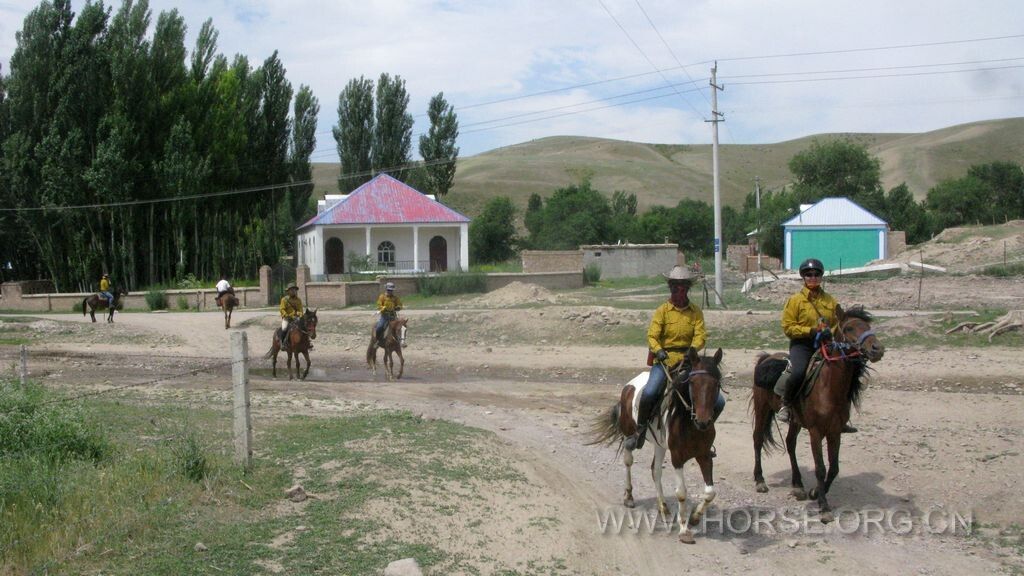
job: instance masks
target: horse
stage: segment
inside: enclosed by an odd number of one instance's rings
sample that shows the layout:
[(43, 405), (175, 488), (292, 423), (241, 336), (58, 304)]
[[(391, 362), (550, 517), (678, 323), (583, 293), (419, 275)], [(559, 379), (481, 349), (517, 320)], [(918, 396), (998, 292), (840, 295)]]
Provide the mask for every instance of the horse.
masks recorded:
[[(406, 343), (407, 327), (408, 318), (397, 318), (388, 322), (385, 332), (384, 341), (384, 351), (382, 359), (388, 381), (400, 379), (404, 371), (404, 358), (402, 350)], [(367, 364), (375, 377), (377, 372), (376, 353), (378, 348), (375, 326), (371, 330), (371, 336), (366, 355)], [(393, 354), (397, 354), (400, 362), (397, 376), (394, 372), (394, 363)]]
[[(299, 318), (289, 332), (287, 354), (287, 360), (289, 380), (293, 380), (292, 371), (292, 358), (295, 358), (296, 373), (302, 371), (299, 356), (300, 352), (306, 359), (306, 367), (299, 378), (304, 380), (308, 374), (310, 367), (309, 351), (312, 346), (311, 340), (316, 339), (317, 315), (317, 309), (307, 309), (303, 315)], [(278, 329), (275, 330), (270, 350), (264, 355), (264, 359), (272, 359), (273, 377), (276, 378), (277, 355), (282, 348)]]
[(230, 329), (230, 322), (233, 310), (235, 307), (239, 306), (239, 301), (232, 288), (227, 288), (229, 289), (219, 296), (216, 300), (217, 305), (223, 309), (225, 320), (225, 329)]
[[(838, 328), (831, 344), (822, 344), (820, 351), (824, 358), (821, 368), (810, 384), (810, 391), (791, 407), (791, 416), (785, 443), (791, 465), (792, 477), (791, 494), (798, 500), (814, 499), (818, 502), (821, 523), (830, 523), (834, 518), (826, 496), (838, 473), (841, 430), (849, 418), (851, 405), (859, 406), (866, 361), (876, 362), (882, 359), (885, 350), (870, 326), (873, 317), (859, 305), (846, 311), (836, 306)], [(761, 353), (756, 362), (750, 408), (753, 414), (753, 440), (755, 456), (754, 478), (757, 492), (767, 492), (768, 488), (764, 480), (761, 463), (762, 448), (768, 453), (779, 446), (772, 433), (773, 415), (780, 409), (782, 401), (773, 391), (775, 383), (786, 367), (789, 355)], [(817, 485), (809, 493), (805, 492), (796, 455), (796, 441), (802, 427), (809, 431)], [(827, 440), (828, 466), (827, 471), (822, 452), (822, 440)]]
[[(686, 374), (675, 377), (671, 385), (669, 408), (663, 416), (652, 421), (653, 427), (647, 432), (654, 446), (654, 457), (651, 464), (652, 473), (657, 492), (658, 511), (664, 520), (670, 517), (661, 482), (662, 468), (666, 450), (670, 452), (672, 465), (677, 479), (676, 496), (679, 504), (678, 519), (680, 524), (679, 541), (691, 545), (696, 542), (691, 527), (699, 522), (706, 508), (716, 497), (713, 480), (712, 448), (716, 433), (714, 423), (714, 407), (720, 390), (721, 374), (719, 367), (723, 354), (720, 348), (712, 357), (699, 355), (696, 349), (690, 348), (685, 355), (691, 370)], [(636, 431), (636, 421), (640, 398), (649, 374), (644, 372), (631, 380), (623, 389), (618, 402), (592, 422), (590, 429), (591, 440), (587, 444), (613, 444), (617, 439), (626, 469), (625, 490), (623, 504), (631, 509), (635, 506), (632, 491), (631, 467), (634, 460), (632, 451), (623, 449), (623, 440)], [(686, 516), (686, 486), (684, 476), (684, 464), (694, 458), (699, 465), (705, 486), (703, 500)]]
[(96, 322), (95, 312), (98, 310), (108, 309), (107, 322), (114, 323), (114, 311), (123, 309), (123, 302), (122, 297), (127, 295), (126, 291), (120, 288), (112, 288), (111, 292), (113, 296), (113, 306), (109, 306), (108, 300), (97, 293), (83, 299), (82, 304), (83, 317), (87, 314), (91, 317), (93, 323)]

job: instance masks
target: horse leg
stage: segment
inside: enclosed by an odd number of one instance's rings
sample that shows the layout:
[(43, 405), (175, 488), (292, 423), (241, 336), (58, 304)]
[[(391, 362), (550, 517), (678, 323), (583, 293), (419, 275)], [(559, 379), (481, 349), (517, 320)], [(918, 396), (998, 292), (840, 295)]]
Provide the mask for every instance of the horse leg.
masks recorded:
[(820, 512), (819, 520), (824, 524), (830, 523), (833, 519), (830, 506), (827, 501), (825, 483), (826, 481), (827, 471), (823, 456), (822, 449), (823, 435), (815, 429), (810, 429), (809, 432), (812, 453), (815, 465), (815, 474), (817, 482), (817, 486), (810, 492), (809, 496), (817, 500)]
[(790, 422), (786, 438), (786, 446), (790, 461), (792, 474), (791, 493), (796, 499), (801, 501), (807, 499), (807, 495), (802, 482), (802, 478), (796, 456), (796, 444), (797, 438), (800, 432), (800, 426), (794, 422)]
[(404, 357), (402, 352), (400, 348), (399, 348), (394, 351), (398, 355), (399, 361), (399, 369), (397, 374), (396, 379), (400, 379), (404, 371)]
[[(306, 366), (301, 378), (303, 380), (305, 380), (308, 374), (310, 367), (311, 362), (309, 355), (308, 350), (303, 350), (302, 354), (305, 358), (306, 362)], [(296, 356), (296, 367), (298, 370), (299, 364), (299, 359), (297, 354)]]
[(832, 483), (837, 476), (839, 471), (839, 454), (841, 443), (841, 433), (834, 433), (826, 437), (829, 465), (824, 490), (827, 495)]
[(759, 399), (756, 390), (754, 392), (754, 408), (753, 413), (754, 419), (753, 436), (753, 440), (755, 456), (755, 464), (753, 473), (757, 492), (762, 493), (768, 492), (768, 488), (764, 479), (761, 459), (763, 446), (765, 439), (764, 428), (766, 424), (770, 426), (772, 422), (766, 422), (769, 416), (768, 412), (762, 404), (764, 399)]
[(716, 497), (716, 493), (713, 482), (713, 461), (710, 456), (710, 451), (707, 454), (696, 457), (697, 462), (700, 467), (705, 486), (703, 499), (696, 507), (689, 517), (688, 524), (691, 526), (697, 525), (703, 515), (706, 508)]
[(656, 490), (658, 510), (661, 517), (667, 522), (670, 516), (669, 509), (665, 501), (662, 484), (663, 465), (666, 451), (663, 440), (662, 442), (654, 442), (654, 456), (651, 463), (652, 476)]
[[(288, 350), (287, 355), (287, 367), (289, 380), (293, 380), (292, 364), (293, 352), (290, 350)], [(298, 361), (296, 358), (296, 364)]]
[(679, 466), (673, 469), (677, 479), (676, 494), (678, 505), (678, 514), (680, 526), (679, 537), (680, 542), (693, 545), (695, 541), (693, 533), (686, 518), (686, 507), (687, 491), (684, 472), (686, 461), (684, 460)]
[(386, 376), (388, 381), (394, 381), (394, 371), (393, 367), (394, 361), (392, 356), (393, 352), (390, 348), (386, 347), (383, 356), (383, 360), (385, 371)]
[(623, 450), (623, 462), (625, 467), (626, 473), (625, 491), (623, 501), (623, 505), (629, 508), (633, 508), (635, 505), (634, 499), (632, 493), (632, 488), (631, 467), (634, 461), (632, 450)]

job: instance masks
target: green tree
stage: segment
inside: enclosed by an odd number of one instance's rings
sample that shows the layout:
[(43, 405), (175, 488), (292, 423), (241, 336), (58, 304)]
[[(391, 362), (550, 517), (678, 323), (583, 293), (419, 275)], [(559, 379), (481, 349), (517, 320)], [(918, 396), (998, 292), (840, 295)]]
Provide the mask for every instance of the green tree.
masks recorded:
[(471, 261), (475, 263), (488, 263), (501, 262), (512, 258), (515, 254), (514, 246), (515, 240), (515, 209), (511, 200), (507, 197), (494, 197), (487, 202), (481, 214), (471, 222), (469, 229), (469, 240)]
[(988, 183), (975, 176), (969, 175), (959, 179), (945, 180), (929, 190), (925, 202), (937, 228), (936, 231), (969, 223), (980, 223), (987, 222), (989, 218), (989, 207), (993, 200), (993, 193)]
[(458, 120), (453, 107), (444, 99), (443, 91), (431, 98), (428, 108), (428, 115), (430, 126), (428, 133), (420, 136), (419, 151), (424, 161), (424, 167), (427, 178), (427, 190), (438, 198), (443, 198), (453, 185), (459, 149), (456, 145), (459, 132)]
[(545, 203), (541, 213), (538, 234), (531, 234), (531, 246), (542, 249), (574, 249), (583, 244), (601, 243), (609, 241), (609, 225), (611, 210), (607, 197), (592, 188), (588, 179), (581, 183), (557, 190)]
[[(294, 102), (294, 127), (291, 148), (292, 180), (299, 182), (310, 181), (312, 177), (310, 158), (316, 146), (316, 131), (319, 108), (319, 103), (308, 86), (301, 85)], [(309, 202), (313, 189), (313, 183), (291, 187), (291, 218), (293, 226), (313, 214), (309, 213)]]
[(405, 88), (405, 81), (398, 76), (391, 77), (388, 73), (382, 73), (377, 83), (374, 123), (373, 143), (371, 156), (374, 172), (385, 172), (404, 182), (410, 160), (413, 117), (407, 112), (409, 97)]
[(543, 198), (537, 193), (532, 193), (528, 199), (526, 211), (524, 215), (524, 225), (528, 232), (530, 239), (537, 237), (543, 225)]
[(916, 202), (905, 183), (901, 183), (886, 194), (885, 203), (885, 209), (881, 215), (889, 225), (891, 230), (901, 230), (905, 232), (907, 244), (916, 244), (929, 239), (931, 228), (929, 217), (924, 207), (920, 203)]
[(881, 185), (879, 160), (869, 154), (866, 146), (846, 139), (823, 142), (815, 139), (809, 148), (793, 156), (788, 165), (796, 180), (792, 192), (800, 203), (814, 203), (826, 197), (847, 197), (874, 213), (879, 214), (884, 206), (884, 195)]
[(967, 175), (975, 177), (989, 185), (992, 192), (991, 204), (989, 204), (991, 221), (996, 222), (1019, 218), (1024, 218), (1024, 171), (1020, 165), (1012, 162), (995, 162), (988, 164), (971, 166)]
[(374, 88), (373, 81), (362, 77), (350, 80), (339, 96), (338, 112), (338, 123), (333, 129), (333, 135), (337, 144), (337, 149), (341, 166), (341, 176), (338, 183), (339, 190), (344, 193), (354, 190), (371, 178), (374, 135), (374, 104), (373, 100)]

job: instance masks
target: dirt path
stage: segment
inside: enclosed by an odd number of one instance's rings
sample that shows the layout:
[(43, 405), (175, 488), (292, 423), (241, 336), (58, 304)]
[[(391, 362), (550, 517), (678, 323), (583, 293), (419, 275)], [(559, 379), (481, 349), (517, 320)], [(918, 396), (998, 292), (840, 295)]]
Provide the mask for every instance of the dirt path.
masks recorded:
[[(841, 471), (829, 499), (848, 512), (844, 529), (815, 522), (816, 506), (794, 501), (788, 494), (788, 460), (780, 454), (765, 461), (770, 493), (760, 495), (753, 490), (747, 384), (757, 350), (726, 349), (730, 402), (718, 425), (715, 514), (741, 522), (744, 515), (763, 509), (812, 518), (800, 532), (767, 534), (710, 527), (695, 546), (683, 546), (661, 526), (652, 533), (601, 530), (600, 517), (621, 514), (623, 467), (612, 449), (584, 445), (587, 423), (612, 404), (625, 377), (636, 371), (642, 350), (635, 346), (610, 346), (482, 343), (472, 347), (448, 347), (431, 338), (413, 339), (407, 354), (407, 377), (394, 384), (372, 379), (362, 365), (363, 336), (324, 332), (314, 352), (314, 370), (306, 383), (267, 378), (265, 368), (253, 371), (254, 396), (270, 399), (343, 401), (406, 409), (428, 417), (449, 419), (495, 432), (509, 447), (509, 454), (526, 462), (560, 503), (561, 519), (572, 539), (559, 544), (569, 555), (570, 569), (582, 574), (615, 573), (775, 574), (793, 571), (792, 566), (819, 567), (838, 573), (877, 574), (905, 573), (932, 574), (992, 573), (1022, 567), (1021, 549), (999, 545), (995, 530), (1024, 518), (1024, 504), (1017, 493), (1024, 480), (1024, 381), (1024, 362), (1019, 351), (1000, 347), (890, 350), (876, 370), (856, 422), (862, 433), (844, 437)], [(62, 382), (74, 370), (76, 385), (99, 386), (132, 382), (202, 360), (226, 358), (228, 338), (216, 313), (123, 314), (114, 326), (94, 325), (44, 348), (54, 354), (32, 356), (32, 370), (53, 375), (47, 381)], [(260, 354), (275, 320), (272, 311), (246, 311), (235, 314), (235, 324), (249, 334), (251, 351)], [(952, 512), (974, 517), (974, 536), (921, 533), (924, 515), (931, 513), (936, 523)], [(638, 512), (652, 514), (655, 506), (646, 453), (633, 468)], [(915, 534), (898, 534), (894, 527), (864, 528), (863, 517), (876, 509), (912, 517)], [(165, 385), (172, 388), (207, 390), (223, 386), (223, 372)], [(321, 324), (370, 321), (366, 311), (322, 312)], [(800, 456), (806, 484), (814, 484), (805, 435)], [(700, 490), (699, 473), (692, 463), (686, 474), (691, 496)], [(81, 323), (81, 316), (46, 315), (46, 321)], [(672, 507), (673, 474), (667, 469), (663, 481)], [(3, 363), (15, 353), (13, 347), (2, 347)], [(446, 312), (414, 312), (413, 318)], [(118, 334), (117, 344), (98, 343)]]

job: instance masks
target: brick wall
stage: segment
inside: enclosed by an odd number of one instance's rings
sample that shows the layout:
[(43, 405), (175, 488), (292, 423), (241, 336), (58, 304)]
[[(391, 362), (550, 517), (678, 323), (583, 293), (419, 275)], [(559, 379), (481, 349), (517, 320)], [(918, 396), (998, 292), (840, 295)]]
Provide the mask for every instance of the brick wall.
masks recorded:
[(582, 271), (584, 266), (583, 261), (583, 252), (579, 250), (557, 251), (526, 250), (521, 252), (522, 265), (524, 273), (545, 273), (549, 272)]
[(584, 245), (579, 248), (583, 254), (583, 267), (596, 264), (601, 270), (601, 278), (650, 277), (662, 274), (670, 270), (674, 265), (686, 265), (685, 255), (679, 251), (677, 244), (623, 244), (619, 245)]

